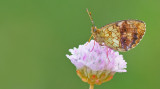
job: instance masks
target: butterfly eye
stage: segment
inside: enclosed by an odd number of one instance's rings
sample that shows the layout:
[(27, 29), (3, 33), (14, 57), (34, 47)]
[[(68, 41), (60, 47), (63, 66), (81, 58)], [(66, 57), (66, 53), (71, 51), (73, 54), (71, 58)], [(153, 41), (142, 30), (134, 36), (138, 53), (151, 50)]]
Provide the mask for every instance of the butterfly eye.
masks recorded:
[(91, 30), (93, 31), (91, 32), (96, 32), (97, 30), (98, 29), (94, 26), (92, 26)]

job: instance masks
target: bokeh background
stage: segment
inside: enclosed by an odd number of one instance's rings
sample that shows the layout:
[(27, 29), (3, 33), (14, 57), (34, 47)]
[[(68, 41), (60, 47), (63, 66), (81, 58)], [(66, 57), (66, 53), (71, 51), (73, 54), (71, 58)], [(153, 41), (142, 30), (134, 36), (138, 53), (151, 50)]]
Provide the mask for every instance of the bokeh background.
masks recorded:
[(122, 53), (124, 57), (128, 64), (127, 71), (129, 72), (123, 73), (117, 73), (112, 80), (103, 84), (99, 86), (95, 86), (95, 89), (160, 89), (159, 83), (160, 77), (160, 60), (159, 56), (160, 44), (160, 0), (0, 0), (0, 89), (88, 89), (89, 85), (86, 83), (82, 82), (80, 78), (76, 74), (76, 70), (75, 66), (71, 64), (70, 60), (66, 58), (65, 54), (69, 54), (68, 49), (72, 48), (84, 43), (88, 40), (91, 35), (91, 23), (87, 13), (85, 12), (87, 7), (92, 13), (96, 26), (99, 28), (105, 25), (119, 20), (130, 19), (137, 19), (145, 21), (147, 26), (147, 30), (145, 35), (143, 39), (138, 46), (134, 49), (128, 52)]

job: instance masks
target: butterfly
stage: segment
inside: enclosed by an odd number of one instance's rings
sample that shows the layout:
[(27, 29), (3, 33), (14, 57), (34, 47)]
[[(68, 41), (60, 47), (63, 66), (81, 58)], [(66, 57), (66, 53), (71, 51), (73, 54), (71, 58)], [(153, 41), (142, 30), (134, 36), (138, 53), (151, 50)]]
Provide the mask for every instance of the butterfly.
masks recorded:
[(139, 20), (123, 20), (108, 24), (104, 26), (99, 29), (96, 27), (93, 21), (91, 14), (92, 13), (88, 11), (88, 9), (87, 8), (87, 12), (89, 16), (92, 23), (91, 31), (92, 35), (96, 42), (97, 42), (101, 45), (106, 46), (114, 50), (120, 51), (121, 52), (125, 52), (136, 47), (139, 43), (143, 37), (145, 33), (146, 29), (146, 26), (144, 22)]

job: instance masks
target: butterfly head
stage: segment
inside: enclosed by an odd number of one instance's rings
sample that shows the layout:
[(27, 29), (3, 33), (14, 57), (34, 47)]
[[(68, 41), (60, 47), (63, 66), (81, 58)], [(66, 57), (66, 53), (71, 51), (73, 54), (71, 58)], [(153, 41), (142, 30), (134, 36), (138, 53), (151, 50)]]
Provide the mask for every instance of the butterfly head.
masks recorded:
[(97, 32), (97, 27), (96, 26), (92, 26), (91, 29), (92, 34), (93, 33)]

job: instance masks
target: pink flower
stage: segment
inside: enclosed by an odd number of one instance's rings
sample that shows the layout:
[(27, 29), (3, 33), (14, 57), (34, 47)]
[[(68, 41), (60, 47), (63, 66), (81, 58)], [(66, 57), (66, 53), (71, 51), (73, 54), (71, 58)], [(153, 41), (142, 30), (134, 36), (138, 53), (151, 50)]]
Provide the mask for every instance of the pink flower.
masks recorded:
[(71, 55), (66, 55), (70, 60), (76, 67), (77, 69), (77, 73), (81, 79), (85, 82), (88, 82), (90, 84), (100, 84), (102, 83), (110, 80), (116, 72), (126, 72), (126, 69), (124, 68), (128, 67), (125, 65), (127, 64), (123, 58), (123, 56), (118, 54), (120, 53), (118, 52), (113, 52), (115, 51), (111, 49), (106, 46), (100, 46), (96, 41), (94, 46), (94, 40), (91, 40), (88, 44), (86, 43), (83, 45), (79, 45), (79, 47), (77, 48), (69, 49), (69, 50), (71, 53)]

